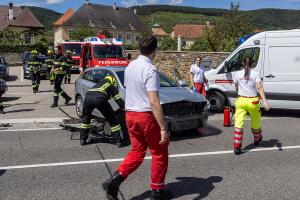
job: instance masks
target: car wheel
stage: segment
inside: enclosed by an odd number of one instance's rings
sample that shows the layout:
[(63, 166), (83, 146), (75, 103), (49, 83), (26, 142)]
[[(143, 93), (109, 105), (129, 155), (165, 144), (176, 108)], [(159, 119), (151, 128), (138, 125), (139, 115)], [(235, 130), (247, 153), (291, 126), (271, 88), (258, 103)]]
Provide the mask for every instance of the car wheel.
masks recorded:
[(76, 113), (78, 117), (82, 117), (83, 113), (83, 100), (81, 96), (77, 96), (75, 101), (76, 107)]
[(222, 112), (225, 105), (225, 97), (222, 93), (215, 91), (217, 92), (213, 92), (209, 94), (208, 94), (207, 98), (210, 104), (210, 111), (213, 112), (219, 113)]

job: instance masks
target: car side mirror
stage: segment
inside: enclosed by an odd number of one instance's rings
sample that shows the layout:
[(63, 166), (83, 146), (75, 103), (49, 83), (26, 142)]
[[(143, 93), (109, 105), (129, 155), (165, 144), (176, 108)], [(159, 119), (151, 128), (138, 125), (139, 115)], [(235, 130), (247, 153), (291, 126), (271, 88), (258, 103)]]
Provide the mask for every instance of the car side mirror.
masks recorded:
[(132, 55), (129, 53), (127, 56), (128, 60), (131, 60), (132, 59)]
[(179, 80), (178, 82), (178, 86), (181, 87), (187, 87), (188, 86), (188, 82), (185, 80)]
[(224, 72), (227, 73), (228, 71), (229, 66), (229, 62), (226, 61), (224, 67)]

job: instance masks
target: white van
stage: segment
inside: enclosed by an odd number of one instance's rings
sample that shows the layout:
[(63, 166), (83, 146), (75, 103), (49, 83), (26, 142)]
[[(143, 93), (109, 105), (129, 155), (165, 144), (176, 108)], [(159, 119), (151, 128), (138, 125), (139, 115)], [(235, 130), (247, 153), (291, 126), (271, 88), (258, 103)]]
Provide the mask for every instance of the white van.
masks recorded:
[(205, 73), (205, 75), (208, 81), (208, 92), (207, 97), (210, 102), (211, 110), (217, 112), (221, 112), (224, 106), (229, 103), (227, 99), (229, 100), (231, 105), (234, 105), (236, 95), (235, 87), (233, 80), (236, 71), (242, 70), (243, 68), (242, 62), (245, 57), (251, 57), (253, 60), (253, 69), (260, 73), (262, 81), (266, 94), (269, 103), (272, 108), (300, 109), (300, 29), (294, 30), (270, 31), (258, 33), (250, 37), (243, 43), (226, 59), (215, 69), (210, 70)]

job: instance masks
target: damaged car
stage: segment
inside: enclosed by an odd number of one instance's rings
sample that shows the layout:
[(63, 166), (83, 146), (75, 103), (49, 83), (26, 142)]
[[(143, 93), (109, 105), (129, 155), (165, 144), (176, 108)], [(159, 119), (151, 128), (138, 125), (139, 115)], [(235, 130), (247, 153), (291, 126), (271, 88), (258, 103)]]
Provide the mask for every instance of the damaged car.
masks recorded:
[[(160, 99), (169, 131), (176, 132), (200, 128), (206, 124), (208, 117), (208, 113), (209, 105), (206, 99), (201, 95), (195, 92), (189, 90), (184, 87), (180, 87), (160, 72), (160, 92), (159, 90)], [(82, 117), (83, 103), (86, 92), (107, 75), (113, 75), (116, 79), (118, 84), (118, 88), (122, 99), (125, 100), (124, 74), (126, 67), (94, 67), (86, 70), (75, 82), (75, 94), (76, 112), (79, 117)], [(103, 118), (103, 116), (97, 109), (92, 113), (96, 117)], [(115, 111), (120, 107), (112, 100), (109, 101)], [(181, 85), (182, 86), (187, 83), (183, 81)]]

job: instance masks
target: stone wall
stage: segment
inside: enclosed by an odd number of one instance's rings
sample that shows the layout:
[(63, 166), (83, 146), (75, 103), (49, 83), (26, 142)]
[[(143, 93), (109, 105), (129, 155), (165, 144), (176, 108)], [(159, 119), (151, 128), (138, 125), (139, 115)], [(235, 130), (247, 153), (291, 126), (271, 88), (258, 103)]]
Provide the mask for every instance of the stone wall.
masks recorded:
[[(169, 77), (173, 77), (174, 73), (174, 68), (177, 68), (177, 70), (181, 76), (182, 79), (189, 80), (189, 73), (190, 67), (194, 58), (198, 55), (202, 57), (204, 65), (209, 66), (209, 64), (211, 68), (215, 68), (231, 53), (225, 52), (189, 52), (191, 51), (178, 52), (174, 51), (170, 52), (165, 51), (163, 52), (159, 51), (156, 56), (154, 60), (154, 64), (158, 69)], [(127, 53), (131, 53), (132, 54), (132, 58), (134, 59), (139, 56), (139, 51), (127, 51)]]
[[(204, 65), (211, 65), (211, 68), (215, 68), (230, 54), (227, 52), (188, 52), (190, 51), (182, 52), (178, 52), (174, 51), (170, 52), (166, 51), (159, 51), (156, 56), (154, 63), (158, 69), (169, 77), (173, 77), (174, 68), (177, 68), (178, 72), (182, 77), (182, 79), (189, 80), (189, 70), (193, 60), (196, 55), (200, 55), (203, 59)], [(22, 64), (22, 54), (16, 53), (4, 53), (0, 54), (3, 55), (9, 64)], [(133, 50), (128, 50), (127, 53), (132, 53), (132, 59), (138, 58), (139, 51)]]

